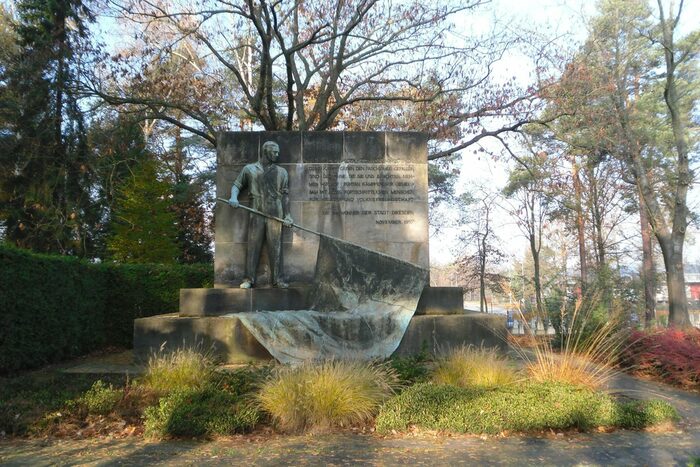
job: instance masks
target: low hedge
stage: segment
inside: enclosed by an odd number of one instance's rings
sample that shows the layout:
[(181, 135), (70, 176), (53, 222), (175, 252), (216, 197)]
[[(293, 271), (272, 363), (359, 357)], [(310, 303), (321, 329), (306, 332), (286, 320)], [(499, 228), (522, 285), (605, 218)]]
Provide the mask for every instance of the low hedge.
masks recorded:
[(93, 264), (74, 258), (36, 254), (6, 246), (0, 246), (0, 374), (36, 367), (86, 353), (109, 345), (132, 346), (133, 319), (176, 311), (178, 306), (179, 288), (210, 287), (213, 281), (212, 265), (135, 265)]
[(635, 331), (629, 336), (628, 341), (620, 356), (620, 366), (624, 369), (638, 375), (647, 376), (666, 383), (692, 390), (700, 390), (700, 330), (692, 328), (686, 330), (671, 328), (648, 331)]
[(422, 429), (475, 434), (497, 434), (505, 431), (516, 432), (526, 432), (556, 429), (577, 429), (586, 430), (601, 426), (637, 429), (678, 419), (678, 414), (672, 406), (662, 401), (640, 401), (621, 403), (607, 395), (586, 388), (559, 383), (548, 382), (506, 386), (491, 389), (458, 387), (425, 383), (412, 386), (385, 403), (376, 419), (376, 428), (379, 433), (388, 433), (394, 431), (405, 431), (413, 427)]

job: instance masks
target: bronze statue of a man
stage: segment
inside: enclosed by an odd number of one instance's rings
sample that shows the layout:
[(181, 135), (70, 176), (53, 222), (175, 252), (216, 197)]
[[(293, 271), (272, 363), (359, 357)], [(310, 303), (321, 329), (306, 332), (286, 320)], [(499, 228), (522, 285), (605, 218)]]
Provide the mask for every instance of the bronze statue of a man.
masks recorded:
[[(251, 199), (252, 208), (269, 215), (284, 219), (284, 225), (288, 227), (292, 225), (293, 221), (289, 213), (288, 174), (286, 170), (276, 164), (279, 158), (279, 145), (271, 141), (266, 141), (262, 147), (262, 155), (258, 162), (246, 165), (238, 176), (232, 187), (229, 202), (234, 208), (239, 206), (238, 196), (241, 190), (248, 188)], [(277, 221), (250, 213), (248, 233), (248, 243), (245, 267), (245, 280), (240, 284), (240, 288), (251, 288), (255, 286), (257, 269), (263, 244), (266, 240), (271, 276), (271, 283), (273, 287), (287, 288), (287, 285), (281, 277), (281, 256), (282, 224)]]

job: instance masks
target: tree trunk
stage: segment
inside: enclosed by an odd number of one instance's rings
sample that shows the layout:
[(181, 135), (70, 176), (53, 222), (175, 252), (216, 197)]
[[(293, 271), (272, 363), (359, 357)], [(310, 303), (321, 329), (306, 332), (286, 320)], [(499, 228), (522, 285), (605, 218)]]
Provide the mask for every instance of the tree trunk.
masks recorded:
[(580, 288), (577, 292), (578, 297), (581, 298), (586, 286), (587, 280), (586, 248), (585, 243), (585, 222), (583, 214), (581, 200), (582, 192), (581, 183), (578, 172), (579, 170), (577, 165), (574, 160), (572, 178), (573, 176), (574, 189), (576, 208), (576, 214), (577, 234), (579, 255), (580, 267)]
[(541, 286), (540, 273), (539, 250), (536, 248), (534, 236), (530, 236), (530, 242), (531, 252), (533, 260), (533, 279), (535, 291), (537, 313), (538, 317), (543, 317), (543, 313), (544, 309), (543, 304)]
[(659, 239), (665, 266), (668, 292), (669, 310), (669, 326), (674, 327), (690, 327), (690, 323), (687, 305), (683, 264), (683, 244), (684, 238), (672, 238)]
[(642, 278), (644, 289), (644, 311), (645, 309), (644, 318), (645, 327), (649, 328), (655, 319), (655, 308), (656, 298), (655, 294), (656, 286), (655, 268), (653, 256), (652, 231), (646, 207), (642, 196), (639, 197), (640, 205), (640, 222), (642, 242), (642, 254), (643, 258), (642, 265)]

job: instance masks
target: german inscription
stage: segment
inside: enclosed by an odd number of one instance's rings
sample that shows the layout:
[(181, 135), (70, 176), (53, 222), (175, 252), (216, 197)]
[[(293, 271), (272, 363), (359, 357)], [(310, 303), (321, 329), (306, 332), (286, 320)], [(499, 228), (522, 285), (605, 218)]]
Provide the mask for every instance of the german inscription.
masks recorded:
[(309, 167), (306, 172), (308, 201), (321, 201), (328, 200), (332, 201), (367, 202), (387, 201), (396, 202), (411, 202), (416, 200), (416, 173), (413, 165), (385, 164), (365, 164), (343, 163), (336, 167), (324, 165)]

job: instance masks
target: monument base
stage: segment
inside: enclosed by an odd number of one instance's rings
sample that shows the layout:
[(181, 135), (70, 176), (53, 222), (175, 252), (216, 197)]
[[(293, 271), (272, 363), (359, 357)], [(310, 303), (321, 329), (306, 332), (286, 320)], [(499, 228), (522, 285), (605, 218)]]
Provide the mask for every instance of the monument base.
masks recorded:
[[(134, 356), (137, 361), (145, 361), (151, 355), (162, 350), (166, 352), (181, 348), (193, 347), (206, 352), (217, 361), (230, 364), (255, 362), (271, 360), (272, 356), (251, 334), (234, 314), (212, 317), (181, 317), (176, 314), (166, 314), (135, 320), (134, 333)], [(506, 326), (505, 316), (466, 312), (462, 314), (415, 316), (411, 319), (405, 334), (394, 355), (407, 356), (426, 350), (433, 354), (464, 345), (471, 345), (489, 347), (505, 347)]]

